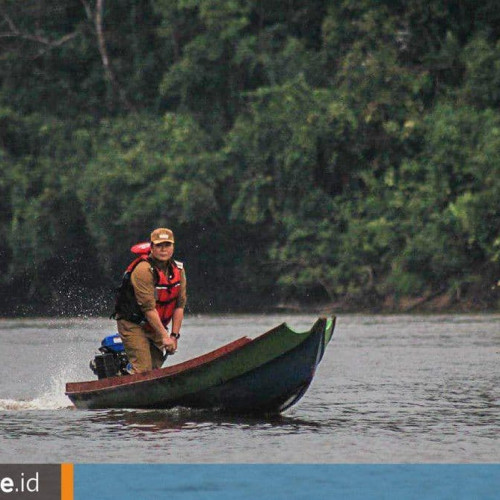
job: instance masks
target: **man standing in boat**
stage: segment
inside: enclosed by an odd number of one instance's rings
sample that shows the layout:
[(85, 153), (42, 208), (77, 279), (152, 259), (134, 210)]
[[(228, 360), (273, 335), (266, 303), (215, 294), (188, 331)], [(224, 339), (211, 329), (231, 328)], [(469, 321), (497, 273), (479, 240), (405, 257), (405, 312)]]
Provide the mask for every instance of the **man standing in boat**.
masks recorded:
[[(149, 255), (141, 255), (128, 266), (117, 294), (114, 316), (117, 320), (118, 331), (132, 367), (130, 372), (139, 373), (161, 367), (164, 360), (164, 349), (169, 353), (175, 352), (184, 315), (184, 309), (186, 302), (186, 279), (183, 264), (173, 259), (175, 237), (172, 231), (166, 228), (158, 228), (151, 233)], [(169, 333), (168, 326), (171, 321), (171, 333)]]

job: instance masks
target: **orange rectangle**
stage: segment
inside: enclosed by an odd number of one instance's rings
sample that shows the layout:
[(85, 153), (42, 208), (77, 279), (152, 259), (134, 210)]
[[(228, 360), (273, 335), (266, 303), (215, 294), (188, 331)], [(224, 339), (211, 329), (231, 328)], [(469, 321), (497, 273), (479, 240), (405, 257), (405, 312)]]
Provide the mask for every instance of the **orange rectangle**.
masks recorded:
[(73, 464), (69, 463), (62, 463), (61, 466), (61, 500), (74, 500), (74, 468)]

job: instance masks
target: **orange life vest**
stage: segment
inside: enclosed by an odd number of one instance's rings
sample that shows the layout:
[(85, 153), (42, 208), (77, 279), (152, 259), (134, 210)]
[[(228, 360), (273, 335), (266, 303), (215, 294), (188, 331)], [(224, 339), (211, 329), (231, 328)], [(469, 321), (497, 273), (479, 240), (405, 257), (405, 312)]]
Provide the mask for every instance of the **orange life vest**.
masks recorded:
[(167, 326), (173, 316), (180, 290), (181, 278), (183, 264), (173, 259), (169, 265), (166, 273), (159, 269), (147, 255), (141, 255), (132, 262), (127, 268), (123, 277), (122, 284), (118, 291), (115, 307), (115, 317), (128, 320), (140, 324), (146, 324), (146, 319), (135, 299), (132, 286), (130, 282), (130, 277), (133, 271), (139, 263), (146, 261), (150, 264), (154, 274), (156, 309), (163, 324)]

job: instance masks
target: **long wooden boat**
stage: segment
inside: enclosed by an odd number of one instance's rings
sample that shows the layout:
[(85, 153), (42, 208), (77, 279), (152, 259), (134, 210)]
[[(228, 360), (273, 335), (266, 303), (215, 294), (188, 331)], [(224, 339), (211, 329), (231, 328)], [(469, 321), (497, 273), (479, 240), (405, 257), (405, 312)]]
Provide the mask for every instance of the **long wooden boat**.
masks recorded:
[(328, 319), (320, 317), (309, 331), (301, 333), (295, 332), (284, 323), (254, 339), (243, 337), (209, 353), (182, 363), (144, 373), (83, 382), (66, 383), (66, 394), (78, 409), (125, 408), (166, 409), (178, 406), (199, 409), (211, 409), (234, 413), (276, 414), (285, 410), (294, 404), (304, 395), (312, 380), (318, 365), (332, 336), (335, 325), (335, 317)]

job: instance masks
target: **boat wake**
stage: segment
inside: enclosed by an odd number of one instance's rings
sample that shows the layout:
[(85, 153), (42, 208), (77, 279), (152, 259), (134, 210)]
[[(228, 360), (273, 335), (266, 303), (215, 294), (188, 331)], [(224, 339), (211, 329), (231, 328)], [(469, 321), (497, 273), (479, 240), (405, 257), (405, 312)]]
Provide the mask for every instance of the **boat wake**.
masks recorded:
[(63, 407), (57, 405), (50, 401), (46, 401), (42, 398), (38, 398), (33, 400), (28, 401), (9, 399), (0, 399), (0, 411), (9, 411), (30, 410), (34, 410), (59, 409)]
[(55, 400), (49, 397), (42, 396), (31, 400), (0, 399), (0, 411), (41, 410), (55, 410), (71, 408), (73, 407), (67, 399), (63, 402)]
[(12, 411), (35, 410), (58, 410), (62, 409), (73, 408), (73, 406), (65, 394), (65, 382), (68, 378), (68, 374), (62, 372), (56, 376), (52, 377), (45, 388), (41, 388), (41, 394), (33, 399), (0, 399), (0, 411)]

